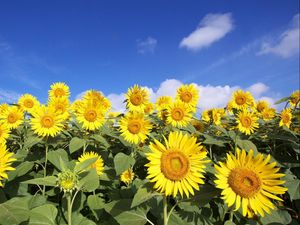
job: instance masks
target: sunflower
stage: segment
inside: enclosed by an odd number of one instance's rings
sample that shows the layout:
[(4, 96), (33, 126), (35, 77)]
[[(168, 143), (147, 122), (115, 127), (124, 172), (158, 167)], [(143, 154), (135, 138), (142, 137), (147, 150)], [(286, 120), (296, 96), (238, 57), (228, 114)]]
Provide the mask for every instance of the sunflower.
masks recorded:
[(49, 97), (50, 99), (55, 98), (65, 97), (69, 97), (70, 95), (69, 87), (64, 83), (62, 82), (57, 82), (53, 84), (49, 87), (51, 88), (49, 91)]
[(212, 109), (212, 120), (215, 125), (221, 125), (221, 120), (222, 118), (225, 114), (225, 110), (220, 108), (216, 108)]
[(212, 115), (212, 111), (210, 108), (209, 110), (205, 110), (203, 111), (201, 116), (202, 120), (208, 123), (212, 122), (211, 121)]
[(191, 109), (186, 107), (184, 103), (178, 101), (173, 103), (168, 107), (167, 112), (167, 121), (166, 119), (167, 124), (170, 124), (175, 127), (183, 127), (187, 126), (190, 121), (192, 117), (191, 113)]
[(98, 159), (87, 168), (85, 169), (92, 169), (90, 168), (96, 169), (96, 171), (99, 176), (103, 174), (104, 169), (104, 165), (103, 160), (98, 154), (92, 151), (90, 152), (86, 152), (81, 155), (78, 159), (78, 162), (82, 162), (88, 159), (96, 158)]
[(231, 153), (227, 155), (227, 159), (225, 163), (220, 162), (219, 165), (215, 165), (217, 179), (215, 181), (216, 187), (222, 189), (222, 197), (229, 207), (233, 206), (235, 202), (235, 211), (242, 207), (242, 212), (243, 216), (252, 217), (254, 213), (263, 216), (267, 213), (270, 214), (270, 209), (275, 209), (275, 206), (270, 199), (282, 201), (276, 194), (283, 194), (288, 190), (281, 186), (285, 181), (277, 179), (285, 175), (281, 173), (277, 173), (280, 169), (275, 167), (277, 162), (269, 163), (271, 157), (269, 154), (266, 158), (260, 153), (253, 157), (253, 150), (251, 150), (247, 153), (243, 150), (237, 149), (236, 156)]
[(257, 102), (256, 105), (256, 110), (260, 113), (262, 113), (264, 110), (269, 108), (269, 103), (267, 101), (261, 100)]
[(63, 128), (64, 126), (62, 122), (64, 121), (63, 117), (56, 112), (55, 113), (55, 108), (51, 107), (47, 107), (43, 105), (39, 107), (38, 107), (33, 111), (31, 121), (31, 126), (33, 131), (38, 135), (44, 137), (52, 136), (53, 137), (57, 135)]
[(133, 169), (128, 169), (123, 172), (122, 173), (120, 177), (120, 180), (127, 185), (128, 185), (133, 181), (135, 173), (131, 170)]
[(11, 171), (16, 169), (12, 167), (11, 166), (12, 162), (17, 160), (11, 156), (13, 156), (13, 153), (8, 152), (8, 151), (5, 144), (2, 142), (0, 142), (0, 186), (1, 188), (3, 185), (1, 182), (3, 179), (7, 179), (8, 177), (6, 171)]
[(9, 129), (16, 129), (23, 121), (23, 113), (21, 109), (20, 109), (16, 106), (11, 106), (9, 107), (0, 114), (0, 122), (5, 123)]
[(131, 111), (137, 111), (144, 112), (145, 109), (149, 100), (149, 93), (146, 89), (141, 87), (135, 84), (133, 88), (129, 88), (128, 91), (126, 95), (126, 107)]
[(104, 98), (103, 94), (98, 91), (94, 90), (88, 90), (84, 96), (83, 95), (83, 100), (88, 102), (89, 105), (89, 103), (94, 107), (100, 107), (106, 112), (111, 108), (111, 104), (109, 100), (105, 97)]
[(70, 107), (73, 112), (78, 113), (80, 109), (80, 108), (84, 107), (84, 104), (82, 100), (78, 99), (74, 101), (71, 105), (71, 107)]
[(64, 171), (58, 174), (58, 177), (57, 184), (60, 188), (62, 190), (65, 192), (71, 192), (75, 189), (76, 189), (79, 182), (78, 179), (78, 175), (75, 173), (69, 170), (65, 171)]
[(250, 92), (249, 91), (245, 92), (242, 90), (238, 90), (234, 92), (232, 96), (232, 103), (231, 103), (233, 108), (240, 109), (245, 109), (250, 106), (251, 107), (255, 105), (254, 99)]
[(71, 115), (69, 114), (70, 104), (69, 99), (66, 97), (62, 97), (60, 98), (53, 98), (49, 100), (48, 106), (54, 108), (56, 113), (62, 116), (65, 121)]
[(274, 118), (275, 116), (276, 110), (273, 108), (267, 108), (265, 109), (261, 112), (261, 116), (263, 120), (268, 121)]
[(293, 92), (290, 97), (289, 103), (293, 106), (296, 106), (300, 101), (300, 90), (296, 90), (298, 91)]
[(193, 125), (196, 130), (202, 133), (205, 131), (205, 124), (201, 121), (196, 119), (192, 119), (191, 122), (192, 126)]
[(196, 107), (198, 102), (199, 96), (199, 92), (195, 86), (196, 85), (190, 84), (188, 85), (181, 85), (177, 90), (176, 100), (180, 101), (184, 103), (186, 107), (189, 107), (193, 112), (196, 111)]
[(34, 110), (35, 107), (40, 105), (40, 104), (36, 98), (35, 96), (29, 94), (25, 94), (23, 95), (19, 98), (18, 103), (19, 107), (24, 111), (26, 111), (30, 113), (31, 113), (33, 109)]
[(151, 123), (150, 122), (146, 116), (142, 113), (135, 111), (131, 112), (130, 112), (121, 119), (119, 123), (120, 125), (121, 136), (127, 141), (131, 143), (137, 144), (140, 142), (144, 142), (147, 137), (149, 134), (152, 127)]
[(169, 104), (170, 106), (172, 102), (172, 98), (169, 96), (161, 96), (157, 98), (156, 103), (156, 107), (158, 111), (160, 111), (168, 108)]
[(9, 107), (9, 105), (5, 103), (1, 104), (0, 105), (0, 114), (4, 113), (4, 111), (6, 111)]
[(97, 107), (94, 107), (90, 104), (83, 104), (78, 110), (77, 114), (76, 112), (76, 117), (79, 122), (82, 123), (82, 127), (87, 130), (93, 131), (98, 129), (102, 126), (105, 121), (105, 117), (104, 112), (101, 108)]
[(154, 110), (154, 104), (152, 102), (148, 102), (146, 105), (145, 110), (144, 108), (144, 113), (147, 114), (151, 114)]
[(194, 196), (194, 189), (199, 190), (199, 184), (204, 184), (203, 177), (205, 165), (210, 160), (204, 160), (207, 154), (204, 148), (198, 143), (196, 143), (196, 138), (185, 135), (181, 132), (172, 132), (169, 134), (168, 141), (165, 137), (165, 145), (156, 140), (149, 146), (152, 152), (146, 154), (147, 158), (150, 162), (146, 164), (148, 176), (147, 177), (150, 181), (155, 183), (154, 188), (158, 191), (165, 194), (166, 196), (171, 195), (176, 196), (178, 191), (183, 198), (183, 192), (188, 198), (190, 194)]
[(9, 137), (10, 130), (9, 129), (7, 125), (8, 124), (2, 123), (0, 123), (0, 143), (5, 143), (7, 138)]
[(245, 135), (249, 135), (253, 133), (254, 133), (255, 129), (259, 127), (257, 120), (258, 122), (258, 118), (254, 113), (246, 111), (242, 111), (237, 115), (237, 119), (236, 119), (238, 124), (237, 127), (238, 128), (240, 132), (247, 134)]
[(287, 108), (283, 110), (282, 111), (280, 115), (281, 119), (279, 123), (280, 128), (282, 126), (286, 126), (288, 128), (290, 127), (292, 120), (292, 116), (291, 109), (289, 108)]

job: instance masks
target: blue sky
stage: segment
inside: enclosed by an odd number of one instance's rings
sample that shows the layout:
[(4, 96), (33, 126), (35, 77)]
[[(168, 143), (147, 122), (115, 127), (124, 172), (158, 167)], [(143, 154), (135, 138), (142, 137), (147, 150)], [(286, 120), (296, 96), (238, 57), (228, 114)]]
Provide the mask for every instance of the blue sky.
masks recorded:
[(214, 88), (216, 92), (219, 85), (224, 89), (227, 84), (230, 89), (238, 86), (247, 89), (258, 83), (263, 87), (259, 97), (266, 96), (273, 99), (284, 96), (299, 88), (299, 0), (253, 1), (143, 1), (42, 1), (36, 0), (18, 1), (14, 0), (8, 1), (0, 0), (0, 101), (12, 100), (20, 94), (28, 92), (37, 96), (41, 101), (45, 101), (50, 84), (57, 81), (66, 82), (71, 88), (73, 99), (82, 92), (91, 88), (100, 90), (107, 95), (114, 93), (119, 94), (126, 92), (127, 88), (137, 83), (150, 88), (156, 93), (167, 79), (188, 83), (195, 82), (201, 87)]

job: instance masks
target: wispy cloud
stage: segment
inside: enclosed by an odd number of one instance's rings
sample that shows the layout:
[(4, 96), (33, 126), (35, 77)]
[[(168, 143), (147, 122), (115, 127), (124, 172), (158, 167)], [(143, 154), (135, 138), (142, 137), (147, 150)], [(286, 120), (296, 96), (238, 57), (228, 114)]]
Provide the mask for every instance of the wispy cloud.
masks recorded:
[(17, 101), (20, 96), (21, 95), (13, 91), (1, 89), (0, 87), (0, 103), (16, 103)]
[(190, 34), (186, 37), (182, 39), (179, 46), (183, 48), (187, 48), (187, 49), (196, 51), (206, 47), (208, 47), (213, 43), (221, 39), (222, 38), (234, 28), (232, 16), (229, 12), (224, 14), (209, 14), (204, 17), (201, 21), (198, 27)]
[(299, 14), (296, 14), (293, 18), (290, 25), (288, 29), (283, 32), (277, 39), (262, 43), (262, 44), (261, 48), (257, 55), (269, 54), (273, 54), (279, 56), (283, 58), (287, 58), (295, 55), (299, 53), (299, 35), (300, 31), (299, 26)]
[(150, 53), (154, 53), (157, 46), (158, 42), (157, 40), (151, 37), (149, 37), (143, 40), (137, 40), (137, 49), (138, 53), (143, 54)]

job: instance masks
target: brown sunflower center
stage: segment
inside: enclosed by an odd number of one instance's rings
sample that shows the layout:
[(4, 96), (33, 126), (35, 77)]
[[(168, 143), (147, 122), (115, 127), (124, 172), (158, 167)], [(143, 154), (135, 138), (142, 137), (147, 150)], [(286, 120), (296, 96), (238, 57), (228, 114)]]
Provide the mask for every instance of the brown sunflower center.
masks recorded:
[(252, 123), (252, 121), (251, 117), (247, 116), (245, 116), (241, 118), (241, 122), (243, 126), (244, 127), (248, 128), (251, 127)]
[(130, 101), (133, 105), (137, 106), (141, 104), (142, 104), (143, 100), (144, 100), (143, 96), (139, 93), (133, 93), (130, 97)]
[(65, 95), (65, 91), (61, 88), (56, 88), (54, 91), (55, 98), (56, 97), (63, 97)]
[(91, 122), (95, 122), (97, 118), (97, 112), (95, 110), (91, 109), (89, 110), (88, 110), (85, 112), (84, 117), (87, 121)]
[(238, 105), (244, 105), (246, 102), (246, 97), (242, 95), (240, 95), (236, 97), (235, 100)]
[(185, 91), (180, 94), (180, 98), (183, 102), (188, 103), (192, 100), (192, 94), (190, 92), (186, 91)]
[(258, 104), (257, 107), (257, 111), (260, 112), (261, 112), (267, 107), (263, 104)]
[(15, 123), (18, 119), (17, 115), (14, 113), (10, 113), (7, 118), (8, 122), (11, 123)]
[(290, 116), (288, 114), (284, 114), (283, 113), (282, 118), (283, 123), (289, 123), (290, 119)]
[(65, 105), (63, 103), (59, 103), (58, 105), (57, 103), (55, 107), (56, 111), (60, 112), (64, 112), (65, 110)]
[(137, 121), (133, 120), (135, 121), (130, 121), (128, 124), (128, 129), (130, 133), (134, 134), (138, 134), (140, 131), (142, 127), (141, 123), (138, 121)]
[(54, 121), (53, 117), (49, 116), (50, 115), (46, 115), (42, 117), (41, 121), (41, 125), (46, 128), (50, 128), (53, 127), (54, 123)]
[(189, 161), (187, 157), (182, 152), (178, 151), (171, 151), (164, 153), (161, 158), (161, 170), (165, 177), (171, 180), (176, 181), (183, 179), (186, 175), (189, 169)]
[(29, 99), (26, 99), (24, 102), (24, 106), (27, 108), (31, 108), (35, 105), (34, 104), (33, 100)]
[(250, 170), (241, 168), (237, 168), (233, 170), (232, 170), (228, 178), (228, 182), (230, 187), (231, 187), (234, 192), (242, 197), (248, 198), (253, 196), (254, 194), (258, 192), (261, 186), (261, 181), (259, 177), (258, 177), (256, 173)]
[(185, 115), (183, 110), (180, 108), (176, 108), (172, 109), (171, 113), (171, 117), (175, 120), (178, 121), (180, 121), (184, 118), (184, 114)]

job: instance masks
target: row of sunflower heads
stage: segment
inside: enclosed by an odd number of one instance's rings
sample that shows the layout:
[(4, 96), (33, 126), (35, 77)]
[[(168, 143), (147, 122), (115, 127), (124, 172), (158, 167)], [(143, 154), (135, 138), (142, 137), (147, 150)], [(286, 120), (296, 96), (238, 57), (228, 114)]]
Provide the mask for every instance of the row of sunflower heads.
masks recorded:
[[(264, 216), (271, 213), (276, 207), (274, 200), (282, 201), (281, 197), (276, 195), (283, 195), (288, 189), (282, 186), (286, 182), (280, 179), (286, 175), (277, 171), (280, 169), (276, 166), (276, 162), (271, 162), (271, 155), (266, 156), (260, 153), (254, 154), (253, 150), (248, 151), (237, 149), (235, 154), (231, 153), (227, 154), (227, 157), (224, 162), (217, 162), (215, 165), (215, 178), (214, 183), (217, 188), (221, 189), (221, 197), (231, 210), (235, 211), (239, 210), (243, 216), (250, 218), (257, 216)], [(156, 140), (149, 145), (151, 151), (145, 155), (149, 161), (145, 166), (147, 167), (147, 177), (150, 182), (154, 183), (154, 189), (166, 196), (171, 196), (175, 197), (179, 194), (188, 198), (196, 192), (201, 190), (198, 185), (206, 183), (204, 174), (206, 166), (209, 162), (206, 149), (199, 143), (195, 137), (179, 132), (171, 132), (168, 137), (164, 139), (164, 143)]]

